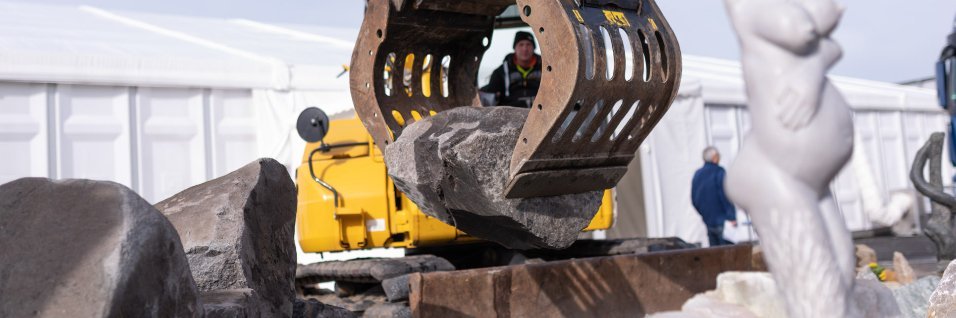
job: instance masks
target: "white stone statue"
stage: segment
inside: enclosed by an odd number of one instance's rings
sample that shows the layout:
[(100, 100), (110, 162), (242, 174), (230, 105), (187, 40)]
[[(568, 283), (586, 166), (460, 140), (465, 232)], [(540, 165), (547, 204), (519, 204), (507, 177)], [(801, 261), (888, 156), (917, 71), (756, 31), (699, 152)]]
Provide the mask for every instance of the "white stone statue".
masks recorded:
[(857, 317), (859, 312), (851, 300), (854, 281), (855, 262), (851, 236), (829, 192), (829, 184), (851, 156), (853, 144), (853, 124), (850, 111), (843, 97), (825, 76), (828, 70), (841, 56), (841, 49), (830, 37), (844, 9), (832, 0), (725, 0), (728, 12), (739, 39), (752, 128), (726, 178), (726, 192), (732, 201), (750, 214), (765, 252), (765, 258), (785, 300), (790, 318), (811, 317)]

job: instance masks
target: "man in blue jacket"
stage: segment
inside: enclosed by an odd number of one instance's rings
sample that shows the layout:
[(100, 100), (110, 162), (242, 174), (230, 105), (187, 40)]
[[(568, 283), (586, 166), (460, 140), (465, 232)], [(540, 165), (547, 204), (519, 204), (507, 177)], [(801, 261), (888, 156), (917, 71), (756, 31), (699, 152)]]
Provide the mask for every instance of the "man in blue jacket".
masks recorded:
[(725, 170), (718, 165), (720, 156), (716, 148), (712, 147), (706, 147), (703, 152), (704, 166), (695, 172), (692, 183), (692, 202), (695, 208), (701, 216), (707, 228), (709, 242), (711, 246), (727, 245), (732, 243), (726, 240), (722, 236), (725, 221), (729, 220), (733, 226), (737, 225), (735, 207), (728, 200), (723, 189)]

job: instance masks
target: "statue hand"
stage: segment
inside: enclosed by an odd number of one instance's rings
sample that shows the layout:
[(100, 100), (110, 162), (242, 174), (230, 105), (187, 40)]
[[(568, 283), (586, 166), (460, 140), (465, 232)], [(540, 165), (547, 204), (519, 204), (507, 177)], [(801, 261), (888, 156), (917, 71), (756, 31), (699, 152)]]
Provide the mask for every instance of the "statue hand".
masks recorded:
[(821, 91), (820, 87), (810, 87), (822, 85), (799, 85), (806, 82), (795, 81), (780, 87), (775, 95), (777, 107), (777, 119), (786, 128), (792, 130), (798, 130), (808, 125), (815, 115), (819, 107)]

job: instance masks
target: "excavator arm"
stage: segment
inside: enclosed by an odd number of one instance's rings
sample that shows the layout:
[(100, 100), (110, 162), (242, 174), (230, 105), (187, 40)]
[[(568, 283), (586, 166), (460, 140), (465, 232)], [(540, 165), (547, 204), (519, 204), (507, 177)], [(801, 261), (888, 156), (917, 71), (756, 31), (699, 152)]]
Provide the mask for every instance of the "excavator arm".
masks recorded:
[(677, 93), (681, 75), (681, 53), (676, 39), (654, 0), (498, 0), (476, 1), (442, 0), (369, 0), (350, 68), (351, 91), (357, 114), (381, 150), (401, 135), (402, 129), (417, 120), (454, 107), (479, 105), (476, 77), (483, 54), (490, 44), (496, 16), (509, 6), (516, 4), (522, 20), (531, 27), (539, 41), (544, 62), (541, 86), (515, 147), (510, 167), (510, 178), (505, 195), (510, 198), (548, 196), (612, 188), (622, 178), (638, 147), (667, 110)]

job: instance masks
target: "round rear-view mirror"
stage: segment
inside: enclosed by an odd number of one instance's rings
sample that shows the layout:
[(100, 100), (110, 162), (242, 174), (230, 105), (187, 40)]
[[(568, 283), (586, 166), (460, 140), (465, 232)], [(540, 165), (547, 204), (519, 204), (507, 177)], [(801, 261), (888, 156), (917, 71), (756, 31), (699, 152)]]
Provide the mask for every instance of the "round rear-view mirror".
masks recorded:
[(302, 111), (298, 117), (296, 126), (299, 136), (304, 140), (308, 142), (320, 142), (328, 132), (329, 128), (329, 118), (326, 113), (317, 107), (309, 107)]

